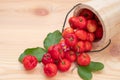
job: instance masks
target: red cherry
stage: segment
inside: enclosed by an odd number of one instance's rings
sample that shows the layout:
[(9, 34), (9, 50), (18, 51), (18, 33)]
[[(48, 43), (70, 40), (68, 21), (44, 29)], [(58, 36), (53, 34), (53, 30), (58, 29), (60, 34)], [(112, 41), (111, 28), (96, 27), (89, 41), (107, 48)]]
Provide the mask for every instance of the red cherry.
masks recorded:
[(90, 51), (92, 48), (92, 43), (89, 41), (88, 41), (83, 42), (85, 43), (85, 51)]
[(56, 60), (61, 59), (59, 58), (64, 58), (64, 52), (60, 44), (56, 44), (52, 46), (48, 51), (49, 54), (50, 52), (51, 57)]
[(24, 67), (26, 70), (30, 70), (34, 69), (37, 65), (38, 61), (36, 57), (31, 55), (28, 55), (23, 58), (23, 63)]
[(78, 29), (86, 29), (87, 21), (85, 18), (86, 17), (80, 16), (78, 17), (77, 18), (76, 25)]
[(65, 54), (65, 58), (69, 60), (71, 62), (75, 62), (77, 57), (75, 52), (71, 50), (69, 52), (68, 50)]
[(71, 66), (71, 62), (70, 61), (66, 59), (62, 59), (59, 63), (58, 65), (58, 69), (62, 72), (65, 72), (69, 70)]
[(98, 27), (98, 28), (95, 33), (95, 36), (97, 40), (100, 40), (101, 39), (103, 35), (103, 31), (102, 27)]
[(75, 34), (78, 38), (78, 39), (82, 40), (86, 40), (88, 36), (87, 37), (87, 32), (84, 30), (77, 30), (75, 33)]
[(50, 54), (48, 53), (47, 53), (43, 55), (42, 59), (42, 63), (45, 65), (49, 63), (53, 63), (54, 62)]
[(71, 28), (76, 29), (78, 27), (76, 26), (77, 20), (76, 22), (77, 18), (77, 17), (74, 16), (69, 18), (69, 23)]
[(69, 21), (70, 26), (74, 29), (78, 28), (79, 29), (86, 29), (87, 21), (84, 16), (80, 16), (76, 17), (74, 16), (70, 18)]
[(78, 65), (82, 66), (86, 66), (90, 64), (90, 56), (86, 53), (82, 53), (78, 55), (80, 56), (77, 57), (77, 61)]
[(87, 36), (87, 40), (91, 42), (93, 42), (95, 40), (95, 36), (94, 33), (88, 33)]
[(57, 70), (58, 70), (56, 65), (53, 63), (49, 63), (45, 65), (44, 68), (44, 74), (45, 72), (46, 76), (51, 77), (55, 76), (57, 74)]
[(85, 51), (85, 45), (84, 41), (80, 41), (74, 46), (74, 50), (77, 52), (81, 52), (80, 53)]
[(87, 25), (87, 30), (90, 32), (95, 32), (97, 29), (97, 22), (94, 20), (88, 20)]
[(73, 47), (77, 42), (77, 38), (75, 34), (67, 34), (65, 38), (65, 41), (66, 45), (70, 46), (68, 47)]
[(74, 32), (73, 28), (69, 27), (68, 27), (66, 28), (65, 28), (62, 34), (63, 38), (64, 37), (68, 34), (70, 34), (74, 33)]
[(91, 11), (87, 9), (83, 9), (80, 13), (80, 16), (83, 16), (87, 19), (92, 19), (94, 15), (95, 14)]

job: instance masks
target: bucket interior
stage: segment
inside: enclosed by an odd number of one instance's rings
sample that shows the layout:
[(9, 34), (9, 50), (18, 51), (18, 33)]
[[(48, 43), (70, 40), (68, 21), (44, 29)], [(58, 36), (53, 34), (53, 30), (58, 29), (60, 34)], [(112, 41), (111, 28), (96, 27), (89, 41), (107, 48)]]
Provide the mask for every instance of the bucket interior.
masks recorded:
[[(99, 26), (102, 29), (102, 33), (101, 32), (99, 32), (99, 30), (97, 30), (97, 32), (94, 32), (94, 33), (96, 36), (95, 37), (97, 36), (98, 37), (96, 34), (101, 35), (102, 34), (102, 37), (100, 38), (99, 39), (95, 38), (95, 40), (93, 41), (93, 47), (95, 49), (96, 47), (100, 47), (102, 42), (103, 43), (105, 39), (106, 34), (105, 34), (105, 26), (104, 23), (100, 15), (99, 14), (96, 10), (94, 10), (93, 8), (87, 5), (85, 5), (83, 4), (77, 7), (76, 8), (74, 12), (73, 16), (81, 16), (82, 15), (82, 16), (88, 16), (88, 14), (85, 14), (85, 11), (88, 11), (88, 13), (90, 12), (90, 14), (89, 15), (91, 15), (91, 12), (93, 17), (91, 18), (90, 19), (95, 20), (97, 22), (97, 27), (99, 29)], [(84, 15), (83, 15), (84, 12)], [(89, 17), (88, 20), (89, 20)]]

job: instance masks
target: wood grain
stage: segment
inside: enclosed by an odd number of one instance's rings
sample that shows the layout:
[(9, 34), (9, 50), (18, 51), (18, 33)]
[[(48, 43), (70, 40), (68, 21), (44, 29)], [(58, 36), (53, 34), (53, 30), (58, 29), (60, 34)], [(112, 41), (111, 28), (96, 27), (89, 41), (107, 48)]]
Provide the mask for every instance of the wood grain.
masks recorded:
[[(71, 8), (77, 3), (89, 1), (90, 0), (43, 0), (0, 0), (0, 80), (69, 80), (82, 80), (77, 74), (76, 68), (72, 73), (71, 70), (75, 65), (73, 64), (71, 68), (68, 72), (64, 73), (62, 73), (58, 72), (57, 76), (56, 76), (52, 78), (48, 78), (44, 75), (43, 70), (43, 66), (42, 64), (38, 64), (36, 68), (32, 71), (28, 71), (24, 70), (23, 66), (18, 60), (19, 55), (27, 48), (41, 46), (42, 48), (43, 44), (43, 41), (46, 36), (48, 32), (51, 32), (57, 29), (60, 30), (64, 20), (64, 18), (69, 9)], [(93, 79), (91, 80), (120, 80), (120, 49), (120, 33), (119, 33), (113, 37), (111, 45), (106, 49), (105, 50), (98, 53), (91, 53), (92, 60), (95, 61), (103, 62), (105, 66), (104, 70), (94, 73), (93, 74)]]

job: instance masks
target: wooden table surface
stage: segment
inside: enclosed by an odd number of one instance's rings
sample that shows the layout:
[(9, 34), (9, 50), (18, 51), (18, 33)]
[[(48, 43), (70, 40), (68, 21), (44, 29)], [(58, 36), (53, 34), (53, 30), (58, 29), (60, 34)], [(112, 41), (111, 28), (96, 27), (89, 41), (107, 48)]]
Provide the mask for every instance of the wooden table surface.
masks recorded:
[[(56, 76), (52, 78), (48, 78), (44, 75), (43, 70), (43, 66), (42, 64), (38, 64), (36, 68), (32, 71), (28, 71), (24, 70), (23, 66), (18, 60), (19, 55), (27, 48), (35, 47), (39, 46), (43, 47), (43, 41), (47, 34), (50, 32), (57, 30), (61, 30), (65, 15), (74, 5), (81, 2), (86, 2), (90, 0), (0, 0), (0, 80), (82, 80), (78, 75), (76, 69), (72, 72), (71, 73), (71, 69), (75, 66), (73, 64), (71, 68), (68, 72), (62, 73), (58, 72)], [(92, 53), (90, 54), (92, 58), (93, 61), (98, 61), (104, 63), (105, 67), (102, 71), (97, 72), (93, 73), (93, 77), (92, 80), (120, 80), (120, 33), (119, 33), (112, 38), (112, 42), (108, 48), (103, 51), (96, 53)]]

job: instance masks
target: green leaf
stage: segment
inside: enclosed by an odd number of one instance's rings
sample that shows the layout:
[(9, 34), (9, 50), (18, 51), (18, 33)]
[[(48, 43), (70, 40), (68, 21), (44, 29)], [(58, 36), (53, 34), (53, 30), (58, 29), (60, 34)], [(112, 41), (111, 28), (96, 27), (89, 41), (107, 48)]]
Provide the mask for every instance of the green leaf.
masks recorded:
[(47, 51), (48, 49), (51, 45), (52, 45), (56, 44), (60, 41), (62, 37), (62, 33), (58, 30), (54, 31), (53, 33), (49, 33), (45, 39), (44, 42), (44, 46)]
[(29, 48), (24, 51), (19, 57), (19, 61), (22, 62), (23, 58), (27, 55), (31, 55), (36, 56), (36, 57), (40, 63), (40, 60), (41, 62), (42, 57), (46, 52), (43, 48), (37, 47), (35, 48)]
[(24, 56), (26, 56), (26, 55), (22, 53), (19, 57), (18, 59), (21, 63), (22, 61)]
[(105, 67), (104, 66), (103, 64), (99, 62), (95, 62), (91, 61), (91, 63), (87, 66), (78, 66), (78, 73), (80, 77), (84, 80), (91, 80), (92, 76), (92, 73), (90, 72), (99, 71), (97, 70), (101, 70)]
[(87, 70), (88, 69), (91, 71), (96, 71), (101, 70), (105, 67), (104, 66), (103, 64), (99, 62), (95, 62), (91, 61), (91, 63), (87, 66)]
[(82, 66), (79, 66), (78, 69), (78, 73), (80, 77), (84, 80), (91, 80), (92, 79), (92, 75), (91, 71), (89, 71), (86, 67)]

